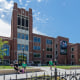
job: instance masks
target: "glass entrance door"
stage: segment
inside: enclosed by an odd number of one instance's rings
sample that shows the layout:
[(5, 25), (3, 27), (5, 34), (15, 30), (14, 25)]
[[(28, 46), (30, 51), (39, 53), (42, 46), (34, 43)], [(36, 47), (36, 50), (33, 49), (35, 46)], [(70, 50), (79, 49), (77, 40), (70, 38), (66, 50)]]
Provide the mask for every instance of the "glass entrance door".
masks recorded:
[(18, 64), (21, 65), (22, 65), (22, 63), (24, 60), (27, 64), (27, 54), (22, 55), (24, 54), (18, 54)]

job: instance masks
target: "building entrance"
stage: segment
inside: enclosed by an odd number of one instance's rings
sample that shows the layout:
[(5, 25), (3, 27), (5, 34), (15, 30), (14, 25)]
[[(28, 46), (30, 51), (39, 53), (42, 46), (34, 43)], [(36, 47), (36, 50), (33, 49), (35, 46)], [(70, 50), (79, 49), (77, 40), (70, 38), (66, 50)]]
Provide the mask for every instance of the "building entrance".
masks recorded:
[(27, 64), (27, 54), (22, 55), (24, 54), (18, 54), (18, 64), (21, 65), (22, 65), (22, 63), (24, 60)]

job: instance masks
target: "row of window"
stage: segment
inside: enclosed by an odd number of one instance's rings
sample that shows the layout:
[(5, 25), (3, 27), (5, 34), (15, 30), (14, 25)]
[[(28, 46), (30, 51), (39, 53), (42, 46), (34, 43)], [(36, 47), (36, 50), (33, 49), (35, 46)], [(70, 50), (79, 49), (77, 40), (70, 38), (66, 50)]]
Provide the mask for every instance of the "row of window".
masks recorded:
[(17, 50), (23, 50), (24, 48), (24, 51), (28, 51), (28, 45), (17, 44)]
[(25, 17), (18, 16), (18, 24), (17, 22), (18, 25), (28, 27), (28, 18), (23, 18)]
[(28, 40), (28, 34), (18, 33), (17, 34), (17, 38), (21, 39), (25, 39)]
[[(40, 43), (41, 42), (41, 38), (39, 37), (33, 37), (33, 42), (37, 42)], [(46, 44), (52, 44), (52, 40), (46, 39)]]
[[(33, 50), (41, 50), (41, 47), (39, 46), (33, 46)], [(46, 51), (52, 51), (52, 48), (46, 48)]]
[[(39, 53), (34, 53), (33, 56), (35, 58), (41, 58), (41, 54)], [(46, 58), (52, 58), (52, 55), (48, 54), (47, 53)]]

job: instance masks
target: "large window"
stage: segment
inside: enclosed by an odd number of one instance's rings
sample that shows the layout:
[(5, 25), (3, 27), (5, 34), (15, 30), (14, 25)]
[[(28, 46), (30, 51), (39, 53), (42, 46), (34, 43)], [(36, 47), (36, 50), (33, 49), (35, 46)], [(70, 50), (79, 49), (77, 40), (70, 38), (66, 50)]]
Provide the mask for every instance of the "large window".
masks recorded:
[(32, 55), (36, 58), (40, 58), (41, 57), (40, 53), (35, 53)]
[(36, 42), (40, 43), (41, 41), (42, 40), (38, 37), (34, 37), (33, 40), (35, 42)]
[(46, 58), (52, 58), (52, 55), (48, 54), (47, 53)]
[(22, 65), (23, 59), (27, 64), (27, 55), (25, 53), (23, 58), (23, 52), (22, 54), (18, 54), (18, 61), (19, 65)]
[(40, 50), (40, 46), (33, 46), (33, 50)]
[(24, 48), (24, 51), (28, 51), (28, 45), (18, 44), (17, 45), (17, 50), (23, 50)]
[(22, 39), (28, 40), (28, 34), (18, 33), (17, 34), (17, 38)]
[(19, 15), (18, 17), (18, 25), (20, 25), (21, 21), (19, 20), (21, 20)]
[(26, 27), (28, 27), (28, 19), (26, 17)]
[(23, 16), (22, 19), (22, 26), (24, 26), (24, 21), (25, 21)]
[(52, 44), (52, 40), (46, 39), (46, 44)]
[(7, 57), (8, 55), (9, 57), (9, 46), (10, 45), (6, 44), (3, 46), (3, 49), (6, 49), (5, 53)]
[[(18, 15), (17, 18), (17, 25), (19, 26), (16, 26), (20, 29), (28, 30), (28, 24), (29, 26), (28, 21), (28, 17), (23, 17), (25, 16)], [(21, 26), (22, 26), (22, 27), (21, 28)]]

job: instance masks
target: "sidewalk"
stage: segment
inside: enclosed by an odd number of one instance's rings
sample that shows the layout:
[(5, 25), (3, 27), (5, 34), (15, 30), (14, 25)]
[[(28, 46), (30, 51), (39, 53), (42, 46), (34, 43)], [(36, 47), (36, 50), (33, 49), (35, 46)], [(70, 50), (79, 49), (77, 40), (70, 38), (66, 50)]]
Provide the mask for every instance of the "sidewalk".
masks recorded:
[[(53, 76), (54, 74), (54, 70), (56, 69), (53, 68), (52, 72), (49, 67), (32, 67), (34, 68), (38, 68), (36, 69), (40, 68), (38, 69), (44, 70), (44, 72), (36, 72), (30, 73), (19, 74), (15, 74), (5, 75), (5, 78), (4, 75), (0, 75), (0, 80), (5, 80), (16, 79), (17, 76), (17, 79), (23, 79), (27, 77), (30, 78), (32, 75), (32, 77), (37, 75), (38, 76), (44, 75), (44, 73), (45, 72), (45, 75), (51, 75), (51, 71)], [(66, 74), (75, 73), (76, 70), (76, 73), (80, 73), (80, 69), (71, 70), (59, 69), (60, 68), (57, 69), (58, 75), (60, 71), (60, 74), (65, 74), (66, 71)], [(78, 76), (78, 78), (79, 78), (79, 77)]]

